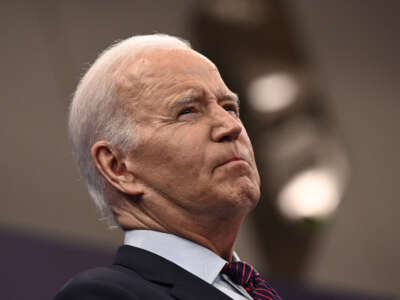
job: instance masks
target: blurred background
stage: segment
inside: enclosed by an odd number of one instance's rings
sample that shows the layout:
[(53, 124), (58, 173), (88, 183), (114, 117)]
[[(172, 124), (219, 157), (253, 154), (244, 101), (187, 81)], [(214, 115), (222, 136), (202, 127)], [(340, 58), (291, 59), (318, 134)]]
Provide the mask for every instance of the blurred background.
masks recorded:
[(60, 1), (3, 0), (0, 5), (0, 26), (2, 41), (0, 52), (0, 88), (1, 92), (0, 127), (1, 148), (0, 163), (0, 186), (2, 194), (0, 217), (0, 283), (3, 299), (50, 299), (69, 277), (86, 268), (111, 263), (115, 251), (122, 241), (122, 232), (108, 229), (102, 224), (75, 167), (66, 130), (68, 105), (79, 79), (100, 52), (112, 42), (136, 34), (163, 32), (188, 39), (194, 47), (215, 62), (229, 87), (240, 95), (243, 120), (252, 139), (263, 180), (263, 199), (242, 230), (236, 248), (241, 258), (253, 264), (269, 278), (285, 299), (388, 299), (400, 297), (400, 202), (400, 157), (400, 141), (396, 133), (400, 126), (400, 38), (400, 2), (395, 0), (252, 0)]

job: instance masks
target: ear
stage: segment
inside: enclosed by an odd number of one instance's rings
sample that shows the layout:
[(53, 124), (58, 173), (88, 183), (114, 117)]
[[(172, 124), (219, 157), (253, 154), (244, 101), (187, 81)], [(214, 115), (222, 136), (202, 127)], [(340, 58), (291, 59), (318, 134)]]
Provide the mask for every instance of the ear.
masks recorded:
[(96, 166), (99, 171), (109, 183), (115, 187), (119, 191), (133, 196), (137, 196), (143, 194), (140, 184), (138, 184), (133, 173), (126, 168), (125, 160), (117, 149), (115, 149), (106, 141), (98, 141), (92, 146), (91, 151), (92, 158)]

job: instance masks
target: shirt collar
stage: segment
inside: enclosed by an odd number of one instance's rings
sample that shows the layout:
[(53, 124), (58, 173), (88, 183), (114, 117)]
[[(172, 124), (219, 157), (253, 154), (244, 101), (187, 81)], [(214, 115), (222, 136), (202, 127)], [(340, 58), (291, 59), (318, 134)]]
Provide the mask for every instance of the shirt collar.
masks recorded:
[(196, 243), (174, 235), (150, 230), (131, 230), (126, 232), (125, 233), (125, 237), (124, 244), (136, 247), (149, 251), (162, 257), (174, 263), (189, 272), (197, 276), (210, 284), (214, 282), (223, 267), (228, 262), (210, 250)]

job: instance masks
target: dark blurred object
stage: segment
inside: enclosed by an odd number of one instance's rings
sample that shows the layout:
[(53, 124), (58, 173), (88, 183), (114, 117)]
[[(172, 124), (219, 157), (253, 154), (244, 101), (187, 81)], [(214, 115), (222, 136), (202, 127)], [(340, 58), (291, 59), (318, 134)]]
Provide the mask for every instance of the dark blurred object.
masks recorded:
[(347, 157), (325, 105), (323, 95), (312, 76), (311, 68), (306, 56), (300, 48), (292, 29), (290, 19), (282, 1), (240, 0), (219, 0), (217, 1), (202, 1), (194, 19), (193, 33), (195, 47), (216, 63), (229, 87), (240, 94), (242, 118), (252, 138), (262, 179), (263, 199), (255, 212), (260, 239), (263, 243), (271, 274), (296, 280), (300, 280), (315, 241), (322, 227), (334, 213), (340, 203), (348, 181), (349, 167)]
[[(38, 299), (52, 299), (56, 293), (72, 275), (86, 269), (98, 266), (103, 266), (111, 264), (114, 258), (114, 253), (72, 245), (46, 240), (23, 234), (0, 231), (0, 236), (1, 254), (0, 259), (1, 269), (0, 273), (1, 287), (1, 298), (9, 300)], [(341, 300), (355, 300), (359, 299), (368, 300), (389, 299), (387, 298), (371, 298), (352, 293), (338, 292), (333, 293), (314, 289), (299, 285), (273, 280), (269, 280), (277, 288), (284, 299), (311, 299), (320, 300), (324, 299)]]
[(399, 299), (392, 296), (382, 295), (373, 294), (359, 293), (352, 291), (340, 289), (324, 288), (317, 288), (314, 286), (310, 286), (302, 284), (298, 284), (291, 282), (279, 281), (272, 279), (268, 280), (280, 294), (281, 298), (287, 300), (354, 300), (392, 300)]
[(114, 258), (114, 253), (71, 245), (59, 242), (51, 241), (8, 230), (6, 231), (0, 231), (0, 241), (1, 251), (0, 262), (1, 298), (9, 300), (36, 299), (52, 299), (56, 293), (66, 282), (70, 278), (77, 273), (86, 269), (107, 264), (111, 264)]

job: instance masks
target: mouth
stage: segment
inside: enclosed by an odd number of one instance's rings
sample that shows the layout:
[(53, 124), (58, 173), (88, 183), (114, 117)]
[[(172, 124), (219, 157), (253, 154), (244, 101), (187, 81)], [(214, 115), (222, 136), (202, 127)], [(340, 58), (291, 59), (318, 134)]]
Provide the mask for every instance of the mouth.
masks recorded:
[(235, 156), (233, 157), (232, 157), (228, 159), (224, 160), (216, 166), (213, 170), (213, 171), (218, 168), (222, 166), (224, 166), (231, 163), (240, 162), (246, 162), (246, 160), (239, 156)]
[(230, 163), (236, 161), (244, 161), (244, 159), (240, 157), (234, 157), (230, 159), (223, 163), (222, 165)]

